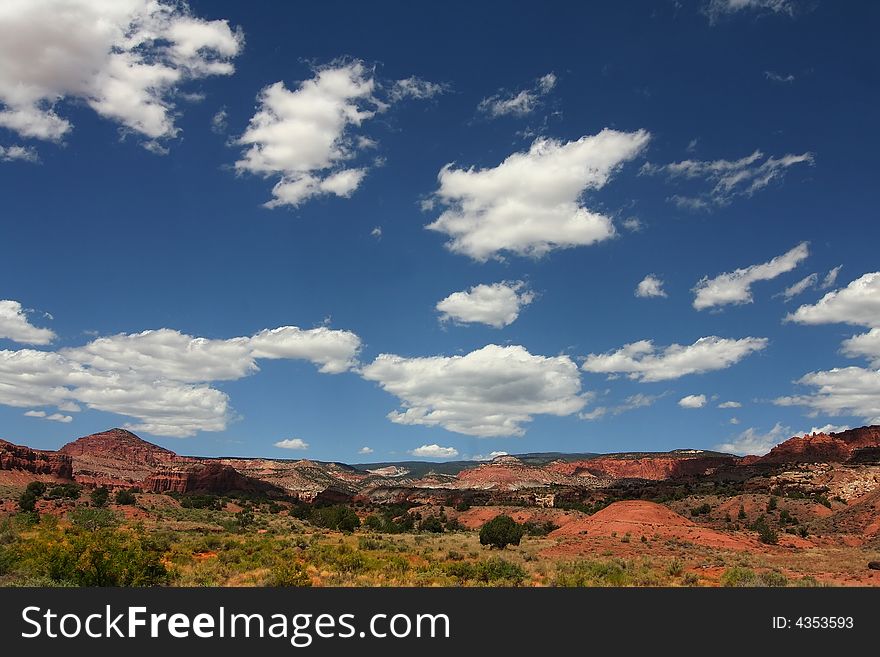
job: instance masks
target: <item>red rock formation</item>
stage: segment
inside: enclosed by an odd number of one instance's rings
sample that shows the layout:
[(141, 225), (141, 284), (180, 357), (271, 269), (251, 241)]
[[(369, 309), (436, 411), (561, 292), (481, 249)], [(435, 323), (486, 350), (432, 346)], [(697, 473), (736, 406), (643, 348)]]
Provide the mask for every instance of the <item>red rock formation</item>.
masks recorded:
[(0, 439), (0, 470), (17, 470), (31, 473), (37, 475), (47, 475), (61, 479), (71, 479), (73, 475), (72, 462), (70, 456), (51, 451), (36, 450), (28, 447), (14, 444)]
[(591, 473), (584, 471), (571, 472), (555, 469), (551, 466), (544, 467), (527, 465), (514, 456), (502, 456), (471, 469), (463, 470), (458, 476), (455, 488), (493, 490), (515, 490), (525, 488), (535, 488), (553, 484), (566, 485), (594, 486), (597, 478)]
[(708, 474), (721, 466), (735, 464), (740, 460), (736, 457), (724, 456), (702, 456), (688, 457), (662, 456), (658, 455), (635, 458), (624, 458), (612, 456), (569, 462), (556, 462), (546, 467), (550, 470), (569, 475), (578, 475), (584, 473), (618, 479), (633, 479), (662, 480), (685, 476), (698, 476)]
[(243, 475), (233, 468), (229, 466), (205, 460), (201, 462), (194, 462), (173, 466), (164, 466), (146, 478), (143, 485), (146, 490), (159, 493), (166, 492), (200, 492), (223, 493), (237, 491), (271, 493), (283, 493), (283, 491), (272, 485)]
[(767, 454), (754, 462), (771, 464), (788, 463), (847, 462), (861, 450), (871, 450), (880, 447), (880, 426), (869, 426), (830, 434), (820, 433), (793, 437), (776, 446)]

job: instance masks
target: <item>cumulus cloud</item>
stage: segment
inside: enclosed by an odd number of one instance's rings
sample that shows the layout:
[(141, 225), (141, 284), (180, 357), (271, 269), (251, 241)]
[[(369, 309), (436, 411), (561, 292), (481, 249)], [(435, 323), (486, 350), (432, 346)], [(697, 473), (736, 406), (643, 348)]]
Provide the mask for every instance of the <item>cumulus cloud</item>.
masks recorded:
[(445, 447), (434, 444), (426, 444), (407, 452), (413, 456), (427, 458), (453, 458), (458, 456), (458, 450), (452, 447)]
[(309, 444), (300, 438), (292, 438), (288, 439), (284, 439), (274, 443), (274, 446), (282, 449), (299, 450), (305, 450), (309, 448)]
[(541, 105), (543, 97), (550, 93), (555, 88), (557, 81), (557, 76), (551, 72), (537, 79), (532, 87), (514, 92), (510, 92), (502, 90), (496, 94), (481, 100), (478, 106), (478, 111), (492, 118), (510, 115), (515, 116), (524, 116), (533, 112)]
[(259, 94), (257, 110), (245, 131), (235, 142), (245, 150), (235, 165), (237, 171), (278, 179), (272, 190), (273, 198), (264, 205), (269, 208), (285, 206), (295, 207), (312, 198), (329, 195), (349, 198), (358, 188), (368, 171), (366, 165), (354, 165), (353, 161), (366, 150), (375, 146), (377, 142), (364, 135), (354, 134), (365, 122), (388, 109), (391, 103), (408, 98), (423, 99), (439, 93), (437, 86), (416, 78), (396, 81), (385, 101), (380, 96), (381, 86), (370, 69), (360, 60), (333, 63), (316, 69), (313, 78), (301, 82), (291, 91), (281, 80), (265, 87)]
[(64, 415), (60, 413), (47, 414), (45, 411), (31, 410), (24, 413), (24, 416), (29, 417), (45, 419), (45, 420), (63, 423), (72, 423), (73, 417), (68, 415)]
[(0, 144), (0, 161), (8, 162), (15, 161), (23, 161), (32, 163), (36, 163), (40, 161), (37, 153), (33, 148), (16, 145), (5, 147)]
[(753, 302), (751, 287), (754, 283), (773, 279), (796, 268), (809, 254), (808, 242), (803, 242), (784, 254), (773, 258), (767, 262), (721, 274), (713, 278), (703, 277), (693, 289), (695, 296), (693, 307), (698, 310), (731, 304), (744, 304)]
[(601, 354), (589, 354), (582, 366), (583, 371), (613, 375), (624, 374), (629, 378), (645, 382), (651, 382), (675, 379), (690, 374), (695, 374), (724, 369), (737, 363), (750, 354), (764, 349), (769, 341), (765, 338), (748, 337), (741, 339), (730, 339), (711, 336), (701, 338), (691, 345), (673, 344), (658, 350), (650, 339), (628, 344), (617, 350)]
[(846, 355), (850, 357), (863, 357), (871, 361), (871, 367), (880, 368), (880, 328), (875, 328), (866, 333), (853, 336), (843, 341), (841, 351)]
[(805, 406), (815, 413), (833, 417), (850, 415), (862, 417), (867, 424), (880, 424), (880, 371), (855, 366), (808, 373), (799, 379), (798, 384), (815, 388), (811, 394), (778, 397), (773, 403), (783, 406)]
[(217, 75), (229, 75), (235, 70), (231, 62), (243, 49), (243, 37), (224, 20), (204, 20), (195, 16), (186, 3), (163, 0), (7, 0), (0, 8), (0, 125), (24, 137), (60, 141), (72, 128), (70, 121), (59, 113), (64, 101), (80, 101), (104, 117), (119, 123), (124, 129), (146, 137), (149, 143), (176, 136), (174, 97), (186, 81)]
[(580, 379), (576, 364), (567, 356), (547, 357), (530, 354), (523, 346), (500, 346), (491, 344), (462, 356), (441, 356), (410, 358), (384, 353), (360, 371), (364, 378), (376, 382), (385, 390), (401, 400), (402, 411), (393, 411), (387, 416), (394, 423), (444, 427), (450, 431), (477, 436), (520, 436), (526, 432), (522, 425), (538, 414), (565, 416), (579, 411), (587, 401), (580, 393)]
[(227, 394), (212, 387), (210, 382), (238, 379), (258, 371), (257, 359), (308, 359), (326, 373), (342, 372), (354, 366), (360, 345), (360, 339), (353, 333), (321, 327), (308, 330), (287, 326), (260, 332), (252, 336), (218, 340), (194, 337), (169, 329), (115, 335), (94, 340), (81, 347), (63, 349), (56, 352), (29, 349), (0, 351), (0, 404), (16, 407), (54, 406), (60, 410), (79, 410), (79, 403), (93, 409), (135, 418), (138, 422), (127, 427), (156, 435), (187, 437), (201, 431), (219, 431), (225, 429), (232, 415)]
[(639, 393), (628, 397), (624, 401), (624, 402), (615, 406), (598, 406), (587, 412), (579, 413), (578, 418), (585, 420), (596, 420), (608, 416), (616, 416), (635, 409), (649, 407), (663, 395), (648, 395)]
[(502, 328), (512, 323), (517, 319), (522, 308), (533, 301), (535, 295), (527, 289), (523, 281), (506, 281), (489, 285), (483, 284), (471, 287), (468, 291), (454, 292), (436, 304), (436, 310), (441, 313), (440, 320), (444, 322), (451, 321), (464, 324), (473, 323), (481, 323), (497, 328)]
[(358, 450), (358, 453), (364, 455), (372, 454), (374, 451), (371, 447), (365, 446)]
[(707, 398), (703, 393), (698, 395), (688, 395), (682, 398), (678, 401), (678, 405), (683, 408), (690, 409), (696, 409), (704, 407), (707, 402)]
[(712, 161), (688, 160), (662, 165), (647, 163), (640, 169), (643, 175), (665, 175), (670, 181), (691, 180), (701, 180), (712, 185), (709, 189), (696, 196), (681, 195), (677, 194), (669, 198), (679, 207), (694, 210), (707, 210), (713, 207), (729, 205), (736, 197), (750, 197), (758, 191), (767, 187), (774, 180), (782, 178), (789, 167), (799, 164), (813, 164), (815, 157), (809, 152), (797, 155), (789, 154), (776, 158), (771, 156), (765, 158), (761, 150), (756, 150), (750, 155), (733, 161), (721, 159)]
[(611, 238), (615, 233), (611, 218), (582, 206), (581, 199), (585, 191), (602, 188), (621, 165), (637, 156), (649, 141), (649, 134), (644, 130), (628, 133), (606, 129), (595, 135), (565, 143), (543, 138), (535, 140), (528, 151), (511, 154), (497, 167), (484, 169), (459, 169), (450, 164), (443, 167), (438, 175), (439, 187), (431, 201), (446, 208), (427, 228), (451, 237), (446, 248), (482, 262), (505, 251), (524, 256), (539, 257), (554, 249), (588, 245)]
[(716, 445), (715, 449), (722, 452), (731, 453), (739, 455), (763, 455), (770, 451), (773, 447), (792, 436), (791, 428), (778, 423), (767, 432), (761, 432), (754, 428), (748, 428), (729, 442)]
[(29, 322), (27, 315), (20, 302), (12, 300), (0, 300), (0, 339), (5, 338), (20, 343), (36, 345), (48, 345), (58, 336), (51, 330), (34, 326)]
[(717, 408), (724, 409), (728, 409), (741, 408), (742, 406), (741, 402), (731, 401), (727, 401), (719, 404)]
[(844, 323), (880, 329), (880, 272), (871, 272), (863, 275), (844, 288), (828, 293), (815, 304), (802, 306), (787, 316), (785, 320), (806, 324)]
[(667, 297), (667, 293), (663, 289), (663, 281), (653, 274), (648, 274), (637, 286), (634, 296), (643, 298), (660, 297)]

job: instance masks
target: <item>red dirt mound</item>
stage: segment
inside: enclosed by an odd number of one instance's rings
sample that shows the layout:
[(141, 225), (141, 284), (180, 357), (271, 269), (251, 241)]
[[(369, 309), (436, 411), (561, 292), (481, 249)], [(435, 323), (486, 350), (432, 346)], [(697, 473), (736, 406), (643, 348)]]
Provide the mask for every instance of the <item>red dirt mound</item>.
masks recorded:
[(612, 504), (588, 518), (567, 524), (552, 532), (549, 536), (560, 538), (579, 535), (585, 533), (592, 536), (624, 536), (628, 533), (636, 537), (644, 536), (679, 540), (701, 545), (736, 550), (752, 550), (760, 547), (754, 539), (726, 534), (712, 529), (702, 527), (662, 505), (645, 501), (620, 501)]

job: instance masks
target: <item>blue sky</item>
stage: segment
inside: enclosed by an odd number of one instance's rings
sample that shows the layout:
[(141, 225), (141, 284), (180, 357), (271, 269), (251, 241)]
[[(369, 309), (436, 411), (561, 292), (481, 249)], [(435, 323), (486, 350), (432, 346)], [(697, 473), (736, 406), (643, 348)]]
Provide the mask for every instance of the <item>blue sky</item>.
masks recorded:
[(409, 4), (196, 2), (155, 11), (143, 0), (114, 3), (41, 1), (7, 3), (0, 12), (0, 283), (0, 437), (46, 449), (111, 426), (124, 426), (179, 453), (368, 461), (473, 457), (498, 452), (663, 450), (690, 447), (760, 453), (794, 433), (880, 421), (880, 289), (876, 177), (878, 76), (875, 5), (777, 0), (646, 3), (480, 3)]

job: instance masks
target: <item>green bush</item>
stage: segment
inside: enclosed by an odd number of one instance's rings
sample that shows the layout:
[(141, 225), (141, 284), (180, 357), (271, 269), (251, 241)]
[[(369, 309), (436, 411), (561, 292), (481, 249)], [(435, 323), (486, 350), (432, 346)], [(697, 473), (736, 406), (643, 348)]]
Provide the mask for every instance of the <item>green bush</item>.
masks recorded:
[(485, 561), (477, 562), (457, 562), (446, 565), (446, 572), (460, 581), (460, 583), (475, 582), (497, 585), (519, 585), (526, 579), (526, 572), (519, 566), (497, 557), (493, 557)]
[(116, 492), (115, 499), (116, 504), (123, 505), (134, 505), (136, 502), (136, 497), (130, 490), (121, 489)]
[(70, 512), (68, 517), (73, 525), (91, 531), (114, 526), (117, 522), (117, 518), (113, 512), (105, 508), (93, 508), (80, 506)]
[(726, 587), (784, 587), (788, 586), (788, 579), (780, 573), (773, 571), (769, 571), (759, 574), (748, 568), (737, 566), (725, 570), (721, 577), (721, 586)]
[(521, 524), (526, 535), (533, 536), (545, 536), (559, 527), (552, 522), (548, 520), (543, 522), (527, 521)]
[(46, 491), (47, 486), (44, 482), (36, 481), (32, 481), (27, 484), (26, 491), (31, 493), (38, 498), (42, 498)]
[(502, 514), (485, 523), (481, 529), (479, 537), (481, 544), (496, 548), (503, 549), (508, 545), (519, 545), (524, 532), (523, 526), (513, 520), (509, 515)]
[(73, 483), (66, 483), (53, 486), (48, 490), (46, 497), (49, 499), (78, 499), (80, 496), (82, 488), (79, 484)]
[(691, 515), (695, 517), (701, 515), (707, 515), (711, 512), (712, 508), (708, 503), (704, 503), (690, 510)]
[(757, 531), (759, 535), (759, 540), (763, 543), (771, 545), (776, 545), (778, 542), (778, 532), (770, 526), (765, 517), (762, 515), (752, 525), (753, 530)]
[(430, 515), (422, 520), (419, 525), (419, 530), (434, 533), (441, 533), (445, 530), (443, 524), (438, 516), (434, 515)]
[(94, 489), (91, 493), (91, 501), (93, 506), (98, 508), (106, 506), (109, 500), (109, 491), (106, 487), (102, 486)]
[(353, 531), (360, 526), (360, 520), (356, 513), (349, 507), (342, 505), (333, 505), (335, 506), (319, 507), (313, 508), (310, 517), (310, 522), (314, 525), (321, 527), (343, 531)]
[(311, 580), (302, 564), (297, 561), (289, 555), (284, 555), (281, 560), (277, 562), (271, 570), (270, 574), (266, 583), (268, 586), (281, 587), (308, 587), (312, 585)]
[(18, 501), (19, 510), (26, 513), (35, 513), (37, 497), (32, 491), (28, 490), (22, 493)]

